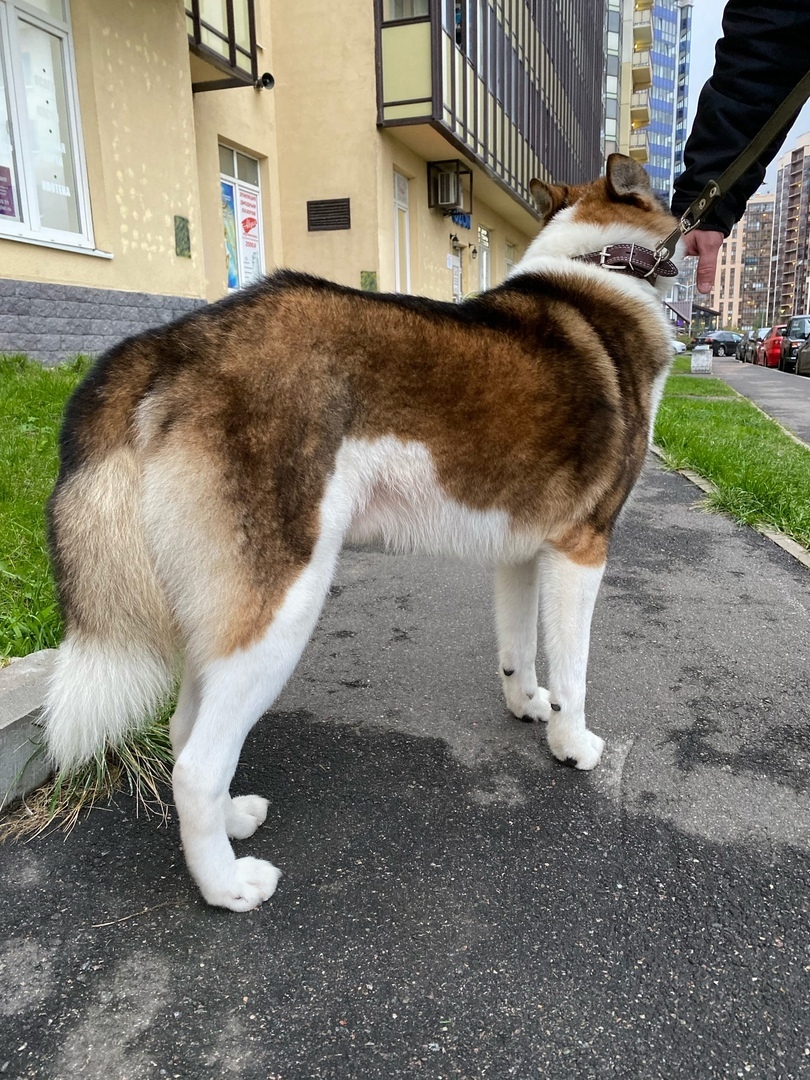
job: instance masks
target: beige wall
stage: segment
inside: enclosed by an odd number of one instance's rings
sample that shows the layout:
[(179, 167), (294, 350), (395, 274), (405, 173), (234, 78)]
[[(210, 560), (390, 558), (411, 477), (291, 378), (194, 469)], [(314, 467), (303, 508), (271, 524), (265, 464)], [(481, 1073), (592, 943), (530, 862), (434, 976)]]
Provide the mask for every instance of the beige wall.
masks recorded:
[[(122, 0), (74, 0), (71, 10), (80, 107), (96, 249), (112, 255), (111, 259), (0, 239), (0, 263), (4, 277), (193, 297), (204, 295), (204, 282), (193, 114), (188, 72), (188, 48), (182, 4), (176, 0), (140, 0), (136, 5)], [(174, 215), (189, 218), (192, 246), (191, 260), (174, 255)]]
[[(372, 3), (324, 4), (318, 0), (299, 0), (295, 3), (272, 3), (271, 13), (278, 147), (278, 166), (282, 244), (277, 257), (286, 265), (323, 275), (346, 285), (360, 287), (360, 271), (377, 269), (378, 210), (376, 196), (376, 96), (374, 24)], [(346, 197), (351, 199), (351, 230), (308, 232), (306, 201)]]
[[(192, 66), (198, 79), (200, 61), (189, 56), (183, 0), (72, 0), (71, 11), (81, 116), (96, 248), (108, 258), (0, 239), (0, 261), (3, 277), (214, 300), (227, 291), (217, 144), (222, 142), (259, 159), (266, 270), (282, 265), (306, 270), (358, 288), (362, 271), (376, 271), (380, 290), (394, 289), (394, 169), (409, 177), (411, 291), (447, 300), (452, 299), (452, 271), (447, 268), (451, 231), (463, 242), (464, 293), (478, 289), (478, 266), (469, 259), (479, 224), (491, 229), (491, 283), (496, 284), (505, 274), (505, 242), (514, 242), (518, 257), (534, 234), (530, 216), (473, 166), (475, 193), (472, 229), (468, 232), (427, 205), (426, 161), (457, 156), (453, 148), (431, 129), (378, 131), (374, 26), (372, 4), (324, 5), (318, 0), (256, 0), (260, 71), (273, 72), (276, 88), (259, 92), (249, 87), (191, 94)], [(341, 197), (351, 198), (352, 229), (330, 232), (308, 232), (306, 201)], [(175, 255), (174, 215), (186, 216), (190, 222), (191, 259)]]
[(427, 161), (402, 143), (392, 131), (383, 131), (379, 137), (380, 155), (378, 197), (380, 206), (379, 281), (381, 290), (389, 291), (395, 288), (393, 231), (394, 224), (393, 174), (395, 170), (409, 178), (409, 207), (411, 251), (411, 292), (451, 301), (453, 297), (453, 271), (447, 267), (447, 255), (454, 253), (449, 234), (456, 234), (462, 249), (462, 287), (465, 294), (479, 290), (479, 263), (471, 258), (471, 249), (478, 246), (478, 227), (482, 226), (490, 230), (490, 281), (493, 286), (505, 277), (506, 243), (514, 243), (518, 259), (533, 237), (516, 227), (475, 194), (476, 175), (481, 172), (474, 168), (473, 187), (474, 193), (471, 229), (467, 230), (454, 224), (451, 217), (428, 207)]
[[(241, 87), (200, 93), (193, 95), (193, 111), (196, 141), (196, 165), (200, 204), (201, 240), (204, 255), (205, 297), (213, 301), (227, 292), (226, 254), (224, 245), (218, 146), (222, 143), (259, 160), (265, 267), (268, 272), (281, 262), (281, 242), (282, 232), (280, 208), (275, 91)], [(259, 19), (257, 28), (263, 47), (259, 52), (259, 73), (273, 71), (268, 18), (269, 0), (256, 5), (265, 18)]]

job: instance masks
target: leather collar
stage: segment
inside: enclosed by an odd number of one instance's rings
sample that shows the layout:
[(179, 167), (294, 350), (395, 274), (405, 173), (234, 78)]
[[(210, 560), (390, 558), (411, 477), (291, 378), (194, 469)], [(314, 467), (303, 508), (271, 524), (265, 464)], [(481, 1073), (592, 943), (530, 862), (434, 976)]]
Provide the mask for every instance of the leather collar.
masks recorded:
[(574, 257), (574, 260), (602, 266), (606, 269), (626, 273), (645, 280), (654, 286), (657, 276), (676, 277), (679, 271), (671, 260), (659, 261), (654, 251), (634, 243), (620, 243), (605, 246), (601, 250)]

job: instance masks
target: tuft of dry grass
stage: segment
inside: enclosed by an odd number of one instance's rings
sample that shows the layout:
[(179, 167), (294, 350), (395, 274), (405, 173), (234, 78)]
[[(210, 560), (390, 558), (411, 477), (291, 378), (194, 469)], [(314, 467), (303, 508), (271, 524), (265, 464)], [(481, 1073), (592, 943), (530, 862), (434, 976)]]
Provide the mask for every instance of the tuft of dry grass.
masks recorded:
[[(101, 750), (85, 765), (69, 773), (58, 773), (0, 818), (0, 842), (11, 839), (31, 838), (56, 829), (69, 833), (85, 813), (93, 807), (109, 801), (116, 792), (124, 790), (135, 799), (136, 812), (160, 818), (165, 823), (168, 818), (169, 804), (166, 800), (166, 788), (170, 783), (174, 760), (168, 732), (168, 719), (172, 710), (168, 708), (144, 728), (130, 735), (124, 743)], [(31, 758), (45, 752), (41, 744)]]

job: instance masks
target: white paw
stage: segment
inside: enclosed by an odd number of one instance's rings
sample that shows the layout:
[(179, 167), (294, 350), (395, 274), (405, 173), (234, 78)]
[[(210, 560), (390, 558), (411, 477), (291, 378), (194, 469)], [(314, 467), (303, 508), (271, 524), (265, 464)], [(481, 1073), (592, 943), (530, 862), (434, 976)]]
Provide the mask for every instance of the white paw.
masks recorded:
[(582, 770), (591, 770), (599, 763), (605, 744), (604, 740), (594, 733), (587, 729), (582, 729), (576, 732), (556, 732), (549, 730), (548, 737), (549, 748), (556, 759), (562, 762), (573, 763), (576, 768)]
[(527, 721), (539, 721), (548, 722), (551, 715), (551, 698), (548, 690), (538, 686), (532, 694), (517, 692), (509, 685), (508, 681), (504, 678), (504, 689), (507, 707), (517, 718)]
[(232, 867), (232, 876), (229, 884), (208, 890), (202, 889), (205, 900), (211, 905), (225, 908), (238, 912), (242, 912), (252, 910), (271, 897), (275, 891), (281, 874), (280, 870), (269, 862), (248, 857), (235, 860)]
[(225, 820), (227, 835), (234, 839), (244, 839), (252, 835), (265, 820), (268, 807), (268, 800), (256, 795), (237, 796), (229, 800), (226, 810)]

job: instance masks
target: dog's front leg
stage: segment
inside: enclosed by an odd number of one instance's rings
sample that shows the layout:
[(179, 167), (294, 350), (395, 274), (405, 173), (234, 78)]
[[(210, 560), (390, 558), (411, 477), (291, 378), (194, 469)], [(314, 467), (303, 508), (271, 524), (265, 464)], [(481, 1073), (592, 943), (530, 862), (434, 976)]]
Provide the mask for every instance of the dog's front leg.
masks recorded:
[(551, 699), (551, 712), (547, 732), (548, 743), (552, 753), (560, 761), (572, 763), (579, 769), (588, 770), (598, 765), (604, 746), (604, 740), (587, 729), (585, 718), (586, 679), (591, 620), (605, 565), (588, 565), (552, 547), (543, 560), (542, 612)]
[(537, 558), (524, 563), (498, 565), (495, 575), (495, 608), (499, 655), (500, 673), (507, 706), (514, 715), (526, 721), (539, 720), (547, 721), (551, 714), (549, 691), (538, 687), (536, 672), (537, 630), (539, 591), (539, 567)]

